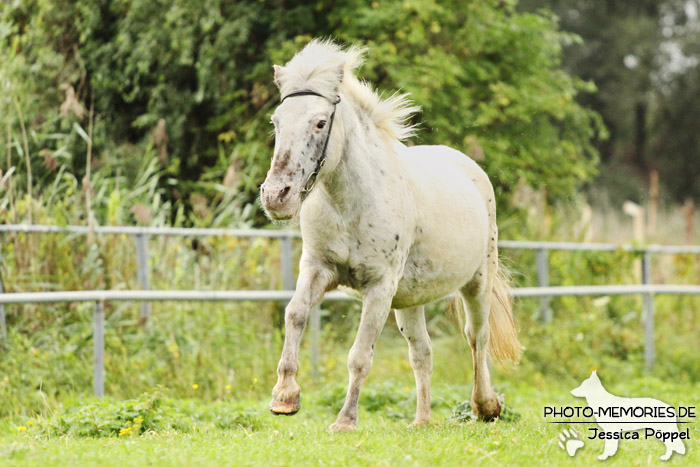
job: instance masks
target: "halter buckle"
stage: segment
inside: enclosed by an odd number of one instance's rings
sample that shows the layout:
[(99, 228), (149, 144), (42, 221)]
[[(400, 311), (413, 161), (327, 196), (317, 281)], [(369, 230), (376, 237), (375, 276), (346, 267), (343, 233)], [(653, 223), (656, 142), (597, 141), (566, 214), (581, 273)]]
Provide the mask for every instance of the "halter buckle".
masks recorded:
[(317, 178), (318, 174), (325, 163), (326, 159), (325, 158), (320, 161), (317, 169), (309, 175), (305, 183), (303, 188), (300, 193), (303, 194), (308, 194), (312, 190), (315, 185)]

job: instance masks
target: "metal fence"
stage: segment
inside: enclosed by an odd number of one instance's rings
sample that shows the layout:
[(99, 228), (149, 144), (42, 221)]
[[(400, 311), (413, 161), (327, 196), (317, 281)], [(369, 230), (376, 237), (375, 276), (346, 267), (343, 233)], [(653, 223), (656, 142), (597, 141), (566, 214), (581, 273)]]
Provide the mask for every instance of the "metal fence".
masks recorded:
[[(292, 240), (300, 237), (299, 232), (287, 230), (171, 228), (114, 226), (98, 226), (93, 229), (94, 234), (134, 236), (138, 269), (138, 284), (141, 290), (104, 290), (18, 293), (4, 293), (2, 280), (0, 276), (0, 338), (6, 337), (5, 304), (16, 304), (58, 302), (95, 302), (93, 315), (94, 375), (94, 391), (97, 396), (104, 396), (104, 319), (103, 302), (108, 301), (141, 301), (140, 316), (147, 321), (151, 314), (150, 302), (158, 301), (289, 301), (293, 294), (294, 282)], [(604, 243), (545, 242), (523, 241), (499, 241), (499, 248), (536, 251), (538, 287), (513, 288), (513, 297), (540, 297), (540, 315), (543, 322), (550, 323), (553, 315), (549, 303), (554, 296), (615, 295), (643, 294), (643, 316), (645, 339), (645, 361), (647, 369), (651, 369), (655, 359), (654, 334), (654, 311), (653, 296), (657, 294), (677, 294), (700, 295), (700, 285), (670, 285), (652, 284), (651, 254), (700, 254), (700, 245), (684, 246), (652, 245), (620, 245)], [(283, 290), (200, 291), (196, 290), (150, 290), (147, 238), (152, 236), (220, 237), (225, 236), (278, 238), (281, 243), (281, 261)], [(626, 251), (642, 255), (642, 284), (593, 286), (549, 286), (548, 253), (553, 250), (580, 251)], [(0, 225), (0, 233), (20, 232), (30, 234), (88, 234), (91, 230), (85, 226), (8, 225)], [(320, 334), (320, 313), (317, 307), (310, 312), (309, 324), (312, 374), (316, 372), (319, 360)], [(324, 300), (354, 300), (342, 292), (330, 292), (325, 295)]]

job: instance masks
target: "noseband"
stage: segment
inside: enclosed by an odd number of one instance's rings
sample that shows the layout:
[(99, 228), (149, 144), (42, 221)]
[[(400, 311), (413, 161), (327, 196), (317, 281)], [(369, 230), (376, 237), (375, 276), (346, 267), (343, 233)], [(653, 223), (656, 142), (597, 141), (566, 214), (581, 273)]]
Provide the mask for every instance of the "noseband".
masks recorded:
[(281, 102), (284, 102), (287, 98), (310, 95), (324, 98), (332, 102), (334, 106), (333, 111), (329, 119), (328, 130), (326, 138), (321, 155), (317, 162), (315, 170), (310, 174), (301, 191), (302, 198), (306, 197), (314, 187), (318, 175), (326, 160), (326, 152), (334, 120), (337, 105), (340, 101), (340, 96), (336, 96), (335, 102), (322, 95), (313, 91), (307, 90), (303, 90), (291, 93), (282, 98)]

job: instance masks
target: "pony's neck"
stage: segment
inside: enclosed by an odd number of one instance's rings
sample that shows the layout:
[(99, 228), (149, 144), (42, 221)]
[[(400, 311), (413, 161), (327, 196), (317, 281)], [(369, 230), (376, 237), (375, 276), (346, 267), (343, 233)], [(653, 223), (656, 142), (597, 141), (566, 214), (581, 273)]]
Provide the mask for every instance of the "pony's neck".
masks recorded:
[(333, 207), (348, 219), (356, 218), (364, 212), (369, 204), (375, 204), (381, 193), (384, 179), (389, 172), (398, 170), (398, 158), (388, 139), (384, 137), (365, 112), (352, 104), (339, 107), (337, 119), (339, 115), (343, 139), (341, 153), (335, 167), (324, 177), (323, 184)]

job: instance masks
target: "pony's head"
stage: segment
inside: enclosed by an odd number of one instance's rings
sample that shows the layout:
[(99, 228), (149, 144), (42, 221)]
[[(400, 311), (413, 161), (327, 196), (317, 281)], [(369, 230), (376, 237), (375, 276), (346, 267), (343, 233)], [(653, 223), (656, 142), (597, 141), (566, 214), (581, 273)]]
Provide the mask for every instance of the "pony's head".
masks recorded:
[(340, 93), (340, 87), (346, 73), (352, 73), (352, 69), (359, 65), (361, 57), (360, 49), (354, 48), (344, 51), (331, 42), (314, 40), (283, 67), (274, 64), (275, 82), (280, 90), (282, 101), (270, 119), (275, 128), (275, 146), (271, 167), (261, 188), (261, 201), (268, 215), (274, 219), (290, 219), (298, 213), (304, 197), (310, 190), (321, 168), (327, 164), (334, 167), (338, 152), (326, 147), (333, 141), (340, 143), (341, 139), (332, 135), (342, 130), (338, 124), (332, 125)]
[(602, 386), (601, 382), (597, 374), (597, 370), (593, 370), (591, 376), (585, 380), (576, 388), (571, 391), (571, 394), (576, 397), (586, 397), (597, 392)]
[(365, 114), (373, 121), (380, 133), (391, 139), (405, 139), (413, 133), (413, 127), (406, 122), (417, 108), (411, 105), (406, 96), (397, 94), (383, 100), (366, 84), (358, 81), (352, 71), (362, 63), (363, 50), (357, 46), (343, 49), (330, 40), (313, 40), (283, 67), (274, 65), (274, 80), (280, 91), (282, 102), (270, 118), (275, 127), (275, 146), (270, 169), (260, 191), (262, 204), (269, 217), (279, 220), (289, 219), (297, 215), (305, 195), (309, 193), (317, 178), (322, 181), (324, 174), (333, 170), (341, 158), (347, 125), (343, 125), (338, 116), (344, 114), (352, 118), (353, 112), (343, 112), (343, 106), (352, 105)]

